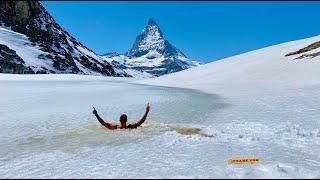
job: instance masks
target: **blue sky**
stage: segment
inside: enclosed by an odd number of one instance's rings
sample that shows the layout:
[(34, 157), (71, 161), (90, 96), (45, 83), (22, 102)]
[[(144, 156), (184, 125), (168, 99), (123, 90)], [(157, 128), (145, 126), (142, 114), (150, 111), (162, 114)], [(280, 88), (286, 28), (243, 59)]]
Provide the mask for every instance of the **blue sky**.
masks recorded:
[(153, 18), (160, 27), (166, 39), (192, 59), (199, 60), (203, 62), (209, 62), (233, 55), (288, 41), (305, 38), (320, 34), (320, 2), (112, 2), (84, 1), (72, 2), (46, 1), (42, 3), (60, 25), (81, 42), (99, 54), (103, 54), (109, 52), (118, 52), (123, 53), (130, 49), (136, 37), (146, 25), (149, 18)]

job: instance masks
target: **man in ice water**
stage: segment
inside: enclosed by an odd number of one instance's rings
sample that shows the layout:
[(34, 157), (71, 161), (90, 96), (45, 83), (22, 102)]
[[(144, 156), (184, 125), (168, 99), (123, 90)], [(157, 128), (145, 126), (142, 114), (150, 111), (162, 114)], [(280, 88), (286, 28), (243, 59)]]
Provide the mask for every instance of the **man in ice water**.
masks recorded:
[(127, 125), (127, 116), (126, 114), (122, 114), (120, 117), (120, 125), (116, 125), (105, 122), (98, 114), (95, 108), (93, 106), (93, 113), (101, 124), (107, 128), (111, 130), (120, 129), (133, 129), (138, 127), (142, 125), (145, 121), (150, 110), (150, 107), (148, 102), (146, 109), (146, 110), (143, 116), (140, 120), (140, 121), (134, 124), (131, 124)]

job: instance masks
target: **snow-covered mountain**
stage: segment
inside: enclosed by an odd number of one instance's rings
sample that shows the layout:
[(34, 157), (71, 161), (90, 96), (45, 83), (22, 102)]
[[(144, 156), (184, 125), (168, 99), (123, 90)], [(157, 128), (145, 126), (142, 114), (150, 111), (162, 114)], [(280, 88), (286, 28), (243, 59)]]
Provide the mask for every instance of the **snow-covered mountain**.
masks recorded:
[(233, 96), (246, 95), (254, 93), (264, 93), (268, 92), (273, 93), (278, 90), (285, 91), (288, 89), (294, 89), (316, 85), (320, 85), (320, 36), (316, 36), (310, 38), (289, 42), (257, 50), (227, 58), (180, 72), (175, 73), (156, 78), (139, 81), (142, 83), (165, 86), (179, 87), (196, 89), (210, 93), (216, 93), (230, 97)]
[(159, 76), (171, 73), (176, 72), (200, 65), (200, 63), (189, 59), (178, 49), (172, 45), (169, 41), (165, 39), (161, 30), (154, 20), (149, 19), (148, 24), (137, 37), (132, 47), (129, 51), (124, 54), (120, 54), (112, 53), (102, 57), (107, 61), (110, 62), (123, 69), (128, 73), (133, 72), (140, 74), (144, 74), (144, 76)]
[(0, 72), (5, 73), (27, 73), (31, 74), (36, 73), (64, 73), (87, 74), (92, 74), (112, 76), (130, 76), (123, 71), (115, 68), (109, 63), (105, 61), (99, 56), (79, 42), (59, 26), (52, 17), (38, 1), (12, 1), (6, 0), (0, 2)]

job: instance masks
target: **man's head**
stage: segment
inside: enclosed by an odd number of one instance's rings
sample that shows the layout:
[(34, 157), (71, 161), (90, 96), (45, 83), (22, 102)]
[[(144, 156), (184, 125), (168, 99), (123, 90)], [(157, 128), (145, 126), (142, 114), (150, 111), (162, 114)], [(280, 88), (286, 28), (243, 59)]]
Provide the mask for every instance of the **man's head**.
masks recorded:
[(122, 126), (125, 126), (127, 121), (127, 115), (126, 114), (122, 114), (120, 117), (120, 122)]

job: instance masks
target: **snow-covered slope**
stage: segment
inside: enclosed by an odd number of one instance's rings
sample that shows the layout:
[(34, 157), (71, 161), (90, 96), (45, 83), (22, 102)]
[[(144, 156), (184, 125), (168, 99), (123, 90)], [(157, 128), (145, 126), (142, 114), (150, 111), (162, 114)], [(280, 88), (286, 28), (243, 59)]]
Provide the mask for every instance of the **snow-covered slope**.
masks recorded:
[(149, 74), (149, 76), (159, 76), (183, 70), (200, 65), (200, 63), (189, 59), (178, 49), (169, 43), (169, 41), (165, 40), (163, 35), (159, 27), (154, 20), (150, 19), (147, 26), (143, 30), (134, 43), (133, 47), (126, 53), (122, 55), (115, 53), (111, 53), (102, 57), (109, 62), (116, 65), (124, 70), (129, 73), (128, 69), (133, 72), (141, 72), (145, 75)]
[[(239, 178), (289, 178), (319, 178), (319, 164), (320, 158), (319, 154), (320, 148), (320, 113), (319, 109), (320, 105), (320, 56), (316, 56), (320, 51), (319, 47), (313, 48), (316, 42), (320, 42), (320, 35), (316, 37), (280, 44), (224, 59), (198, 67), (156, 78), (142, 80), (137, 83), (195, 89), (208, 93), (228, 104), (226, 108), (215, 110), (209, 115), (203, 114), (203, 118), (196, 119), (200, 122), (204, 118), (209, 117), (210, 121), (207, 126), (232, 134), (232, 136), (216, 146), (222, 149), (218, 152), (213, 154), (211, 148), (208, 152), (207, 157), (214, 155), (220, 156), (226, 153), (233, 152), (225, 158), (259, 157), (263, 162), (255, 166), (247, 165), (226, 165), (226, 163), (220, 163), (227, 173), (226, 177)], [(196, 106), (190, 106), (182, 110), (193, 112)], [(211, 167), (219, 163), (213, 163)]]
[[(129, 76), (121, 70), (114, 68), (111, 64), (105, 61), (99, 56), (79, 42), (59, 26), (52, 17), (38, 1), (6, 1), (0, 1), (0, 32), (1, 40), (0, 72), (9, 73), (63, 73), (86, 74), (114, 76)], [(4, 52), (9, 52), (15, 56), (6, 56)]]
[[(0, 44), (5, 46), (9, 49), (12, 50), (11, 54), (15, 54), (21, 61), (20, 63), (17, 62), (13, 64), (17, 64), (21, 65), (19, 68), (18, 73), (23, 74), (28, 73), (25, 71), (32, 72), (39, 72), (44, 70), (48, 70), (49, 72), (56, 71), (52, 66), (53, 62), (48, 59), (38, 59), (41, 55), (45, 56), (49, 53), (42, 51), (40, 46), (29, 41), (27, 36), (23, 34), (18, 33), (11, 30), (0, 27)], [(14, 69), (10, 66), (6, 67), (4, 65), (4, 54), (8, 54), (8, 52), (4, 52), (4, 48), (1, 48), (1, 56), (2, 58), (0, 66), (1, 68), (1, 72), (15, 73)], [(9, 58), (5, 60), (9, 63), (13, 59)], [(24, 68), (29, 67), (31, 68)]]
[(128, 63), (132, 60), (126, 56), (122, 54), (114, 53), (109, 53), (101, 56), (103, 59), (111, 64), (115, 67), (119, 69), (121, 69), (128, 74), (136, 78), (146, 78), (155, 77), (152, 74), (147, 72), (138, 70), (135, 68), (134, 67), (136, 66), (130, 66)]
[[(289, 42), (261, 49), (235, 56), (217, 61), (198, 67), (175, 73), (157, 78), (139, 81), (139, 83), (143, 83), (157, 85), (190, 88), (200, 90), (210, 93), (216, 93), (230, 97), (236, 95), (246, 95), (254, 93), (262, 93), (273, 92), (277, 90), (283, 90), (315, 85), (320, 85), (320, 56), (316, 56), (320, 51), (320, 46), (305, 50), (305, 48), (320, 41), (320, 35), (315, 37)], [(313, 54), (313, 56), (306, 56), (309, 54)], [(298, 53), (293, 53), (298, 51)]]

